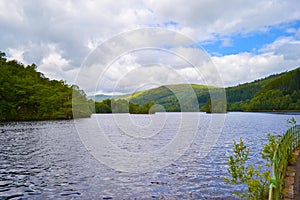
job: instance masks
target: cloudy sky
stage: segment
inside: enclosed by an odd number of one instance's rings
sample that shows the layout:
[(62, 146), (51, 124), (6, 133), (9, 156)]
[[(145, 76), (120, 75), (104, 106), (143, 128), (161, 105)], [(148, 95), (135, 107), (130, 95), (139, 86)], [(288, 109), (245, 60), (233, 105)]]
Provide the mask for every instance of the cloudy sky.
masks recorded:
[[(199, 53), (204, 51), (214, 64), (224, 86), (230, 86), (260, 78), (276, 73), (282, 72), (300, 67), (300, 0), (277, 0), (251, 1), (231, 0), (227, 1), (207, 0), (162, 0), (158, 1), (150, 0), (146, 1), (136, 0), (129, 1), (89, 0), (60, 1), (56, 0), (0, 0), (0, 51), (4, 51), (9, 59), (15, 59), (25, 64), (34, 63), (38, 65), (38, 69), (51, 79), (62, 79), (71, 84), (76, 83), (89, 93), (110, 93), (115, 92), (122, 93), (131, 92), (148, 85), (150, 87), (159, 85), (185, 81), (199, 84), (210, 83), (207, 76), (214, 76), (216, 71), (203, 70), (200, 74), (194, 71), (193, 67), (179, 59), (181, 55), (188, 60), (193, 60)], [(75, 80), (78, 73), (89, 56), (102, 44), (125, 32), (148, 27), (157, 28), (175, 31), (192, 39), (198, 45), (188, 49), (169, 47), (176, 55), (171, 56), (170, 52), (165, 52), (149, 49), (138, 52), (129, 52), (111, 60), (110, 66), (105, 69), (105, 73), (99, 73), (98, 77), (91, 78), (92, 82), (84, 84)], [(163, 48), (155, 42), (156, 47)], [(139, 42), (138, 36), (134, 42)], [(161, 43), (166, 38), (161, 38)]]

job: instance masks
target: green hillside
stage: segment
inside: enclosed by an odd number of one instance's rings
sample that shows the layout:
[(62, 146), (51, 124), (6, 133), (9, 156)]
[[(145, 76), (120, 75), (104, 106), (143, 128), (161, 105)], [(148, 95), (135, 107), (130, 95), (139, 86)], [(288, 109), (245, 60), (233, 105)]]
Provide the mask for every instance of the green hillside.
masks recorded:
[[(156, 104), (162, 105), (166, 111), (173, 112), (178, 112), (183, 110), (188, 111), (197, 111), (208, 101), (209, 95), (208, 88), (214, 88), (214, 87), (202, 85), (192, 84), (191, 85), (187, 84), (177, 84), (164, 86), (140, 92), (134, 94), (129, 97), (130, 101), (134, 103), (139, 105), (143, 105), (148, 102), (153, 102)], [(156, 110), (159, 111), (159, 109)]]
[(253, 81), (253, 82), (241, 84), (236, 86), (226, 88), (226, 99), (227, 97), (228, 106), (227, 106), (229, 111), (240, 111), (247, 110), (246, 106), (256, 94), (257, 93), (263, 89), (264, 89), (266, 85), (275, 80), (279, 77), (285, 73), (280, 73), (282, 74), (273, 75), (269, 76), (269, 77)]
[[(14, 60), (10, 61), (7, 61), (4, 53), (0, 52), (0, 72), (1, 70), (0, 79), (0, 121), (31, 120), (65, 119), (73, 118), (73, 114), (77, 117), (85, 117), (90, 116), (91, 110), (88, 102), (86, 98), (85, 93), (76, 86), (68, 86), (64, 81), (50, 80), (41, 73), (36, 71), (37, 66), (33, 64), (26, 66)], [(72, 99), (74, 103), (74, 109), (72, 109)]]
[(300, 111), (300, 68), (294, 70), (274, 75), (248, 83), (242, 84), (232, 87), (225, 88), (226, 93), (227, 103), (221, 98), (218, 99), (218, 95), (221, 95), (219, 88), (211, 86), (192, 84), (178, 84), (162, 86), (156, 88), (138, 92), (131, 95), (127, 95), (119, 97), (127, 100), (132, 103), (142, 106), (148, 103), (160, 104), (162, 107), (155, 107), (156, 111), (163, 111), (163, 109), (169, 112), (192, 111), (203, 111), (212, 112), (211, 102), (210, 97), (214, 96), (216, 108), (215, 112), (223, 112), (226, 106), (228, 111)]
[(278, 77), (274, 80), (268, 83), (263, 89), (256, 93), (254, 97), (252, 98), (250, 102), (246, 107), (249, 110), (254, 110), (252, 111), (261, 110), (296, 110), (300, 111), (300, 68), (291, 71), (283, 74)]
[[(248, 83), (242, 84), (232, 87), (225, 88), (227, 101), (227, 111), (247, 111), (251, 110), (256, 111), (287, 110), (300, 110), (299, 105), (300, 107), (300, 68), (287, 72), (274, 75)], [(151, 101), (161, 105), (168, 111), (180, 111), (180, 107), (177, 99), (171, 90), (176, 90), (178, 96), (184, 96), (188, 99), (193, 99), (186, 94), (184, 88), (186, 85), (182, 85), (178, 84), (178, 85), (163, 86), (161, 87), (133, 94), (130, 101), (142, 105), (147, 102)], [(218, 93), (218, 89), (210, 86), (210, 94), (207, 86), (192, 84), (191, 86), (194, 90), (197, 97), (200, 110), (206, 110), (210, 97), (214, 93)], [(198, 103), (187, 101), (185, 102), (191, 106), (194, 106)]]

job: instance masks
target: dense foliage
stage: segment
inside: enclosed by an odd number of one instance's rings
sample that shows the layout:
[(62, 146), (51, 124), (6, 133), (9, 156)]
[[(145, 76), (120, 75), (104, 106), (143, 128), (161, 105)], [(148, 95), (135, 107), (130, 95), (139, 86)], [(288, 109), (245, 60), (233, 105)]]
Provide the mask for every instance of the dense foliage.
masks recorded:
[[(215, 112), (223, 111), (226, 106), (228, 111), (300, 111), (300, 68), (287, 72), (269, 76), (269, 77), (251, 82), (232, 87), (225, 88), (227, 101), (227, 106), (224, 101), (216, 101), (216, 108)], [(164, 86), (136, 93), (131, 96), (129, 100), (136, 104), (143, 105), (148, 102), (153, 102), (162, 106), (167, 112), (182, 111), (202, 111), (211, 112), (211, 96), (215, 96), (219, 89), (217, 88), (201, 85), (192, 84), (188, 86), (194, 90), (194, 93), (187, 92), (188, 84), (178, 84), (174, 85)], [(194, 95), (196, 95), (198, 102), (194, 101)]]
[[(224, 179), (227, 184), (235, 185), (246, 186), (246, 190), (244, 192), (238, 191), (232, 193), (236, 195), (241, 199), (247, 199), (254, 200), (267, 199), (269, 195), (270, 182), (274, 184), (274, 181), (275, 180), (271, 180), (271, 171), (275, 160), (277, 172), (284, 174), (283, 178), (274, 174), (274, 170), (272, 174), (273, 179), (275, 175), (278, 182), (277, 189), (282, 195), (284, 192), (284, 184), (285, 171), (288, 162), (296, 162), (298, 157), (293, 155), (289, 153), (292, 149), (293, 137), (290, 137), (289, 132), (282, 136), (268, 134), (268, 143), (264, 145), (261, 152), (261, 156), (264, 161), (264, 165), (253, 165), (249, 157), (250, 151), (250, 147), (246, 146), (241, 137), (239, 142), (234, 141), (233, 148), (233, 155), (229, 156), (228, 163), (228, 168), (227, 170), (230, 176), (230, 177)], [(295, 118), (287, 119), (287, 123), (289, 127), (294, 127), (297, 123)], [(279, 151), (280, 151), (280, 154), (274, 154)], [(278, 156), (275, 159), (274, 156)]]
[(74, 108), (74, 112), (76, 113), (76, 117), (85, 117), (90, 116), (91, 112), (90, 106), (86, 98), (85, 93), (76, 86), (69, 86), (64, 81), (50, 80), (41, 73), (36, 70), (37, 66), (34, 64), (26, 66), (14, 60), (8, 62), (3, 52), (0, 52), (0, 68), (1, 72), (0, 79), (0, 121), (15, 120), (36, 120), (59, 119), (68, 119), (73, 118), (72, 100), (76, 102), (77, 107)]
[(241, 199), (247, 199), (254, 200), (267, 199), (269, 191), (269, 186), (271, 175), (270, 169), (277, 142), (278, 142), (274, 135), (268, 135), (269, 143), (265, 145), (262, 151), (262, 158), (266, 160), (264, 171), (262, 165), (255, 166), (251, 164), (249, 158), (250, 148), (246, 146), (241, 137), (239, 142), (234, 141), (233, 150), (233, 155), (229, 157), (228, 162), (228, 172), (231, 177), (225, 179), (226, 184), (241, 185), (246, 186), (246, 192), (232, 192), (236, 195)]
[(226, 108), (227, 104), (226, 99), (214, 99), (212, 103), (212, 101), (210, 98), (205, 106), (203, 106), (203, 110), (208, 113), (226, 113), (227, 111), (227, 106)]
[(300, 68), (294, 70), (284, 74), (279, 77), (265, 86), (262, 90), (255, 94), (254, 98), (250, 102), (248, 106), (247, 105), (248, 110), (300, 110)]
[(241, 84), (233, 87), (230, 87), (226, 88), (226, 94), (228, 105), (228, 110), (231, 111), (243, 111), (248, 110), (247, 106), (251, 100), (255, 95), (257, 93), (263, 89), (267, 84), (273, 81), (281, 75), (282, 74), (277, 74), (279, 75), (272, 75), (266, 78), (253, 81), (253, 82)]

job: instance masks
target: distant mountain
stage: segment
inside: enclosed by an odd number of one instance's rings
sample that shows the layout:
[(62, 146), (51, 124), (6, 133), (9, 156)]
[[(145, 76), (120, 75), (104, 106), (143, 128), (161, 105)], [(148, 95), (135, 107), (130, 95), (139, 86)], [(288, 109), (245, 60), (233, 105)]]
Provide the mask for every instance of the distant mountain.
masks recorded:
[[(225, 88), (227, 100), (227, 104), (219, 107), (223, 107), (229, 111), (290, 111), (300, 111), (300, 68), (279, 74), (272, 75), (268, 77), (232, 87)], [(117, 98), (121, 99), (125, 99), (135, 104), (142, 106), (148, 103), (151, 103), (162, 105), (155, 109), (159, 112), (162, 106), (167, 112), (194, 111), (208, 111), (211, 95), (215, 96), (220, 94), (220, 88), (212, 86), (193, 84), (176, 84), (172, 85), (168, 85), (135, 93), (131, 95), (126, 95)], [(226, 104), (224, 101), (218, 101), (218, 104)]]
[(128, 99), (126, 98), (131, 95), (124, 94), (126, 95), (108, 95), (102, 94), (98, 94), (96, 95), (90, 95), (86, 98), (96, 101), (94, 102), (100, 102), (107, 99)]
[(111, 99), (112, 97), (112, 95), (96, 94), (98, 95), (91, 95), (86, 98), (91, 99), (95, 101), (95, 102), (99, 102), (107, 99)]

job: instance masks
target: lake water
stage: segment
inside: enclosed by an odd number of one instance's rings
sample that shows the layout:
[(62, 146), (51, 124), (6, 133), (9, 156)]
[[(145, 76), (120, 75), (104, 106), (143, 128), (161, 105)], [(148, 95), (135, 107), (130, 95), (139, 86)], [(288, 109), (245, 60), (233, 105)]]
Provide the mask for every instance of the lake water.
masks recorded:
[[(106, 115), (94, 115), (88, 119), (78, 119), (74, 121), (49, 121), (0, 123), (0, 199), (136, 199), (236, 199), (230, 194), (235, 189), (243, 189), (224, 184), (223, 178), (228, 176), (227, 171), (227, 159), (232, 153), (233, 140), (242, 137), (247, 145), (251, 146), (251, 163), (261, 163), (259, 151), (267, 141), (267, 133), (282, 135), (287, 129), (286, 120), (294, 116), (300, 123), (300, 115), (293, 115), (258, 113), (229, 113), (225, 115), (225, 122), (212, 126), (212, 116), (219, 118), (223, 115), (212, 115), (200, 113), (158, 113), (154, 115), (128, 115), (124, 114)], [(119, 154), (102, 141), (98, 141), (97, 134), (101, 134), (117, 148), (122, 150), (123, 154)], [(222, 131), (210, 140), (206, 140), (209, 130), (222, 127)], [(98, 127), (94, 127), (97, 121)]]

